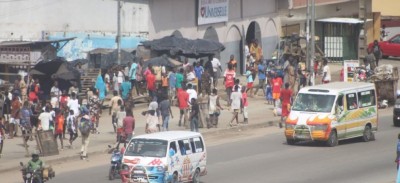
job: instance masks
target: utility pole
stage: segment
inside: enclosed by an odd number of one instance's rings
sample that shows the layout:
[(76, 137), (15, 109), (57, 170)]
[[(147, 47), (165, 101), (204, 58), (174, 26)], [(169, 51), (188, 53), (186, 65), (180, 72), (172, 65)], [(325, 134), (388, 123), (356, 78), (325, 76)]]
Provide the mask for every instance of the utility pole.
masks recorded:
[(118, 4), (117, 14), (118, 12), (117, 19), (117, 40), (116, 38), (117, 44), (117, 64), (120, 65), (121, 63), (121, 0), (118, 0), (117, 6)]
[(312, 0), (307, 0), (307, 4), (306, 21), (306, 70), (308, 70), (310, 63), (311, 58), (311, 54), (310, 47), (311, 47), (310, 40), (310, 31), (311, 17), (310, 19), (311, 14), (311, 10), (310, 1)]
[(313, 70), (312, 67), (314, 63), (315, 55), (315, 18), (316, 14), (315, 9), (315, 0), (312, 0), (311, 11), (311, 38), (310, 55), (310, 61), (308, 65), (307, 70), (311, 73), (313, 73), (311, 76), (310, 81), (311, 79), (311, 85), (314, 85), (315, 77), (314, 72), (311, 71)]

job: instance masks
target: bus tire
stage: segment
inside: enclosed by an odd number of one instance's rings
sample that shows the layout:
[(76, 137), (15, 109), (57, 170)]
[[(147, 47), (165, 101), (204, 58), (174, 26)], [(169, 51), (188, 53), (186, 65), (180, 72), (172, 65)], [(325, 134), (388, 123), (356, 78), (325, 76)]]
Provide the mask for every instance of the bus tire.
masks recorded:
[(335, 130), (332, 130), (330, 133), (329, 138), (326, 142), (326, 145), (330, 147), (334, 147), (334, 146), (338, 145), (338, 143), (337, 134)]

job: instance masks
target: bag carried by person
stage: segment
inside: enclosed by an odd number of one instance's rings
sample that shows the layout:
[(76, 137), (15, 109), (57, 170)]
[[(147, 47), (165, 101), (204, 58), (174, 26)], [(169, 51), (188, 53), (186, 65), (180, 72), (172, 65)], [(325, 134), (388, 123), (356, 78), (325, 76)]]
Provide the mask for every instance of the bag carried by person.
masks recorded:
[(90, 133), (91, 125), (91, 123), (89, 119), (85, 118), (85, 116), (81, 118), (79, 126), (79, 129), (83, 135), (86, 135)]

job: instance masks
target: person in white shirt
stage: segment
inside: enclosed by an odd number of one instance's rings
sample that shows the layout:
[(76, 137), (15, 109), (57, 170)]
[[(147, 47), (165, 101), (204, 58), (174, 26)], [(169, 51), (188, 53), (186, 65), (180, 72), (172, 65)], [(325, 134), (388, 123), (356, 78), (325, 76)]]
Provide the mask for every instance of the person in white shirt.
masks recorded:
[(331, 81), (331, 77), (330, 68), (329, 68), (327, 59), (324, 59), (323, 64), (323, 74), (322, 83), (329, 83)]
[[(212, 64), (214, 74), (213, 76), (213, 80), (214, 88), (216, 88), (218, 83), (218, 79), (220, 74), (218, 74), (222, 72), (222, 69), (220, 61), (216, 58), (214, 57), (211, 62)], [(219, 69), (220, 72), (218, 72), (218, 67)]]
[(189, 95), (189, 101), (188, 99), (189, 103), (193, 98), (196, 99), (197, 99), (197, 91), (193, 89), (193, 85), (189, 83), (187, 86), (187, 90), (186, 91)]
[(123, 71), (122, 66), (118, 72), (117, 79), (117, 83), (118, 81), (119, 86), (119, 88), (124, 80), (124, 75), (122, 71), (122, 69)]
[(233, 124), (232, 124), (235, 119), (236, 121), (236, 125), (240, 124), (239, 123), (238, 118), (239, 111), (241, 107), (241, 101), (242, 95), (238, 89), (239, 89), (239, 86), (237, 84), (234, 88), (234, 92), (231, 95), (231, 108), (233, 111), (233, 117), (230, 122), (229, 124), (232, 128)]
[(79, 116), (80, 112), (79, 110), (80, 106), (78, 99), (77, 100), (76, 95), (77, 94), (73, 93), (72, 92), (71, 97), (68, 101), (67, 104), (67, 106), (69, 109), (74, 111), (74, 116), (77, 117)]
[(45, 111), (40, 114), (38, 118), (40, 122), (39, 121), (40, 126), (39, 130), (40, 129), (44, 131), (46, 131), (50, 129), (50, 122), (52, 119), (52, 115), (50, 114), (50, 110), (48, 106), (46, 106), (45, 109)]

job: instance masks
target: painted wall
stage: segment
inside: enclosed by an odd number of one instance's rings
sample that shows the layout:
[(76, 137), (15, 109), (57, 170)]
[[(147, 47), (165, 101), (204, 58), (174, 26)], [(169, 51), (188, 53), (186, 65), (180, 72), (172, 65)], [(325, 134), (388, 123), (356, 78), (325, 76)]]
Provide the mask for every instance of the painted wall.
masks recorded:
[[(240, 40), (242, 35), (246, 35), (248, 27), (252, 21), (256, 21), (260, 25), (264, 56), (270, 56), (275, 48), (277, 36), (275, 33), (280, 31), (280, 21), (276, 9), (276, 0), (243, 0), (243, 12), (241, 12), (241, 4), (240, 0), (230, 0), (229, 11), (229, 22), (197, 26), (195, 11), (196, 6), (195, 1), (179, 0), (149, 0), (150, 15), (149, 39), (155, 39), (170, 35), (177, 30), (182, 33), (183, 37), (194, 39), (199, 38), (203, 38), (207, 28), (212, 27), (216, 30), (220, 42), (224, 44), (226, 48), (220, 55), (220, 60), (224, 68), (225, 68), (231, 54), (234, 54), (238, 61), (240, 58)], [(237, 27), (239, 33), (232, 33), (230, 32), (232, 26)], [(275, 27), (271, 26), (267, 26), (267, 23), (272, 20), (275, 24)], [(243, 13), (243, 19), (241, 16)]]
[[(109, 48), (116, 49), (116, 44), (115, 42), (116, 38), (116, 34), (94, 33), (65, 33), (60, 32), (56, 33), (53, 33), (47, 38), (51, 40), (73, 37), (78, 37), (71, 41), (64, 46), (57, 54), (57, 55), (61, 57), (65, 57), (69, 61), (77, 59), (86, 59), (88, 55), (88, 52), (96, 48)], [(133, 36), (122, 36), (121, 39), (121, 49), (132, 49), (136, 48), (139, 43), (145, 39), (141, 37)]]
[(381, 15), (384, 16), (400, 16), (400, 12), (399, 9), (400, 5), (400, 1), (398, 0), (372, 0), (372, 11), (375, 12), (381, 12)]
[[(111, 0), (31, 0), (27, 1), (5, 1), (0, 3), (0, 40), (38, 40), (42, 39), (44, 35), (54, 32), (116, 32), (117, 28), (117, 1)], [(135, 34), (144, 33), (148, 32), (148, 6), (146, 0), (125, 0), (121, 9), (121, 24), (122, 32), (126, 33)]]

